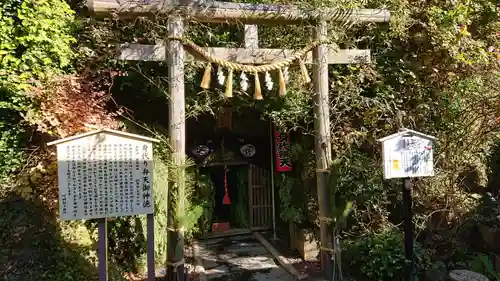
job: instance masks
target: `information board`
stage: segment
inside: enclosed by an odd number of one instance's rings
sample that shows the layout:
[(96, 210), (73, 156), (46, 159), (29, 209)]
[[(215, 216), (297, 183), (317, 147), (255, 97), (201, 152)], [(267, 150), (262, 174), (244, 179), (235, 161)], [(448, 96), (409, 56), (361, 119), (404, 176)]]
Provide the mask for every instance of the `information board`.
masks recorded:
[(152, 154), (152, 142), (140, 140), (103, 132), (98, 134), (75, 139), (57, 145), (60, 214), (60, 218), (64, 220), (75, 220), (147, 214), (153, 213), (153, 201), (152, 178), (153, 167)]
[(383, 144), (383, 154), (384, 176), (386, 179), (393, 178), (403, 178), (421, 177), (434, 176), (433, 162), (433, 138), (419, 133), (416, 134), (409, 132), (392, 135), (381, 140)]

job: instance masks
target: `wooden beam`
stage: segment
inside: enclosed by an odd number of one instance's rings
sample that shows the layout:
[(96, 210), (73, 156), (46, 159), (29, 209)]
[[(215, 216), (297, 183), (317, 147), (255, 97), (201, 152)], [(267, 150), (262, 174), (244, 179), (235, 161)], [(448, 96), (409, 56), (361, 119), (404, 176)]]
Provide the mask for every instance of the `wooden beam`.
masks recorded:
[[(225, 48), (206, 48), (204, 49), (218, 58), (244, 64), (265, 64), (281, 60), (290, 57), (294, 54), (294, 50), (266, 49)], [(166, 49), (164, 45), (121, 44), (118, 49), (118, 56), (120, 60), (141, 61), (164, 61), (166, 57)], [(371, 63), (370, 49), (339, 49), (341, 50), (328, 52), (327, 60), (329, 64), (344, 64), (367, 63)], [(204, 61), (204, 59), (196, 56), (186, 51), (185, 57), (187, 62), (195, 60)], [(313, 63), (312, 52), (308, 52), (304, 59), (305, 63), (309, 64)]]
[[(315, 144), (316, 165), (317, 177), (317, 187), (318, 205), (320, 221), (320, 227), (321, 259), (322, 269), (325, 274), (325, 277), (328, 281), (332, 271), (332, 264), (329, 251), (324, 248), (332, 249), (330, 230), (328, 226), (328, 222), (320, 218), (328, 218), (330, 202), (327, 181), (328, 170), (331, 162), (331, 145), (330, 128), (329, 95), (328, 66), (328, 46), (323, 44), (314, 49), (313, 79), (315, 93), (313, 97), (314, 103)], [(327, 23), (320, 20), (315, 28), (315, 40), (325, 40), (327, 37)]]
[(245, 48), (248, 49), (258, 49), (258, 29), (257, 25), (245, 25), (244, 28), (244, 40)]
[(181, 4), (177, 5), (169, 4), (167, 0), (153, 0), (149, 1), (139, 0), (87, 0), (87, 8), (98, 17), (106, 17), (115, 12), (119, 14), (121, 18), (135, 18), (141, 16), (150, 16), (156, 14), (180, 14), (190, 19), (203, 22), (217, 22), (244, 23), (248, 24), (255, 23), (297, 24), (306, 21), (311, 21), (320, 18), (330, 21), (345, 22), (345, 21), (376, 22), (388, 22), (390, 17), (390, 12), (383, 9), (360, 9), (302, 8), (292, 5), (279, 5), (236, 3), (213, 1), (203, 1), (199, 4)]
[(306, 273), (302, 273), (302, 274), (294, 267), (292, 262), (290, 261), (285, 257), (277, 250), (273, 247), (271, 243), (263, 236), (258, 232), (253, 232), (254, 237), (268, 250), (285, 270), (292, 275), (298, 280), (304, 280), (308, 279), (309, 275)]

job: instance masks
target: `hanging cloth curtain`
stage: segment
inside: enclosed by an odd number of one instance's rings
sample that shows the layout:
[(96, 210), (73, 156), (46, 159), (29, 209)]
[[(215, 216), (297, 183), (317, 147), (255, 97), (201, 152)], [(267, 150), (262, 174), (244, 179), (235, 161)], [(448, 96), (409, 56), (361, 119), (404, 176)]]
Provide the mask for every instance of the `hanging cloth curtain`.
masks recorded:
[(227, 175), (227, 170), (228, 172), (227, 166), (224, 166), (224, 184), (225, 194), (223, 200), (223, 204), (226, 205), (230, 205), (231, 203), (228, 192)]
[(278, 126), (274, 125), (274, 131), (275, 153), (276, 165), (275, 172), (288, 172), (292, 170), (291, 147), (290, 139), (290, 135), (282, 128)]

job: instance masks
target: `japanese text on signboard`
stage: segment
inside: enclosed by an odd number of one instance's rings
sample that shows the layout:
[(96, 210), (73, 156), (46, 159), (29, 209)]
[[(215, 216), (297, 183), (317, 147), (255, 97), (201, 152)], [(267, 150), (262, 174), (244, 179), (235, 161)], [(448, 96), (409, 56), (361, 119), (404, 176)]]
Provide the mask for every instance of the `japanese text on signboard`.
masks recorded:
[(90, 146), (85, 143), (70, 143), (58, 146), (60, 202), (60, 210), (61, 218), (71, 220), (133, 215), (153, 213), (152, 181), (152, 144), (139, 142), (131, 143), (103, 143)]

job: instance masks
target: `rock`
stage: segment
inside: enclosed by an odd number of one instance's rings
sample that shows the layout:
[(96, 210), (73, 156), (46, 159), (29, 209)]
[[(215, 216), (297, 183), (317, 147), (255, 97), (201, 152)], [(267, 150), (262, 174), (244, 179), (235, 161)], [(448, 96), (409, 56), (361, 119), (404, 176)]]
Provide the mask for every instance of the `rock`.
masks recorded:
[(466, 270), (454, 270), (449, 273), (450, 278), (455, 281), (489, 281), (489, 279), (481, 274), (474, 272)]
[(443, 262), (437, 261), (439, 262), (434, 263), (431, 268), (427, 269), (425, 272), (425, 280), (428, 281), (440, 281), (445, 280), (447, 276), (447, 271), (446, 266)]

